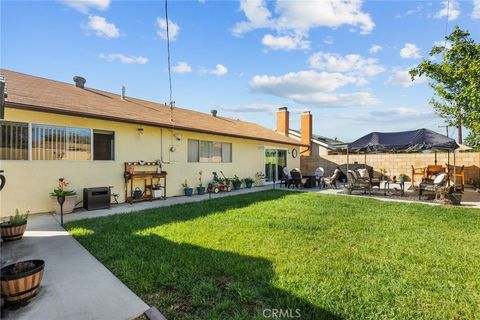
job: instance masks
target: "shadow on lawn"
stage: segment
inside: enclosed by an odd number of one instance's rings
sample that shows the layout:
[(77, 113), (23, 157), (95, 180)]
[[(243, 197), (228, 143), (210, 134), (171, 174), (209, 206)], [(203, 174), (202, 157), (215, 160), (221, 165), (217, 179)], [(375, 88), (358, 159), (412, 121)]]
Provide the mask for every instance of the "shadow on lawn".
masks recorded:
[(284, 290), (274, 287), (272, 283), (276, 276), (270, 261), (264, 258), (247, 256), (183, 243), (176, 243), (154, 233), (149, 233), (147, 229), (171, 223), (186, 221), (213, 214), (221, 214), (231, 209), (240, 209), (259, 202), (275, 200), (287, 197), (293, 193), (281, 191), (269, 191), (212, 200), (144, 211), (144, 212), (90, 220), (69, 224), (69, 228), (77, 226), (91, 229), (96, 232), (77, 237), (80, 242), (95, 255), (126, 284), (149, 304), (154, 305), (169, 319), (185, 318), (190, 319), (271, 319), (286, 318), (309, 319), (341, 319), (330, 312), (314, 305), (308, 301)]
[[(277, 318), (273, 315), (283, 313), (279, 318), (318, 319), (342, 319), (330, 312), (313, 305), (308, 301), (271, 285), (275, 275), (271, 262), (267, 259), (242, 255), (230, 252), (208, 249), (194, 245), (173, 242), (155, 234), (151, 234), (147, 236), (138, 236), (145, 248), (152, 248), (147, 252), (140, 250), (134, 250), (135, 260), (133, 269), (142, 270), (147, 276), (148, 282), (141, 284), (146, 290), (141, 296), (147, 303), (155, 305), (170, 319), (185, 318), (208, 319), (228, 319)], [(147, 266), (143, 261), (149, 261)]]

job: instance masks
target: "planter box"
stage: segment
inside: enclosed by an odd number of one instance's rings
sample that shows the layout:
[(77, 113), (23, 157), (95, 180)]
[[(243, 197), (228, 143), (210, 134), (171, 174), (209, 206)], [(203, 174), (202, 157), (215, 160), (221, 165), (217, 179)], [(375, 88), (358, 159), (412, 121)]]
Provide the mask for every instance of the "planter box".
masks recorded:
[(43, 260), (29, 260), (27, 261), (19, 262), (22, 264), (31, 263), (32, 267), (22, 272), (14, 272), (17, 264), (11, 264), (1, 269), (1, 276), (0, 280), (1, 294), (6, 303), (16, 303), (23, 302), (33, 297), (36, 293), (43, 277), (44, 267), (45, 264)]
[(4, 242), (19, 240), (22, 238), (25, 231), (26, 230), (27, 222), (24, 223), (19, 225), (3, 225), (0, 227), (1, 229), (1, 237)]
[[(74, 209), (77, 202), (77, 195), (70, 195), (72, 196), (67, 196), (65, 197), (65, 201), (63, 205), (63, 213), (66, 214), (73, 212)], [(53, 207), (56, 214), (60, 214), (60, 206), (58, 202), (57, 201), (57, 197), (55, 196), (50, 196), (50, 197), (52, 201)]]

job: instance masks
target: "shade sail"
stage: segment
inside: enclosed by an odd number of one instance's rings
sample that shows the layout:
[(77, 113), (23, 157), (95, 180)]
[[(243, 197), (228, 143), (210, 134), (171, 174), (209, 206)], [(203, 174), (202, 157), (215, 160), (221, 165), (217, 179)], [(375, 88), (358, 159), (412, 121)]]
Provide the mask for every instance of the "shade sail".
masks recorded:
[(349, 144), (348, 145), (348, 150), (354, 152), (411, 152), (427, 150), (444, 151), (453, 151), (459, 147), (455, 140), (433, 131), (424, 128), (411, 131), (382, 133), (380, 132), (373, 132)]

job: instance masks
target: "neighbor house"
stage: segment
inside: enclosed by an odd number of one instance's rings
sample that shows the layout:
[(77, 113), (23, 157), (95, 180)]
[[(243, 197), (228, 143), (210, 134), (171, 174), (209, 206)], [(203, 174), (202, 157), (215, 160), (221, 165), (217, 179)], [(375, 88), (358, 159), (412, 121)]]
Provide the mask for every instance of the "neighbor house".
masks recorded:
[(0, 192), (0, 216), (10, 216), (16, 208), (34, 213), (53, 211), (49, 194), (57, 184), (58, 178), (63, 177), (70, 182), (69, 187), (77, 192), (81, 202), (83, 188), (113, 186), (112, 190), (120, 195), (119, 201), (125, 201), (126, 189), (124, 177), (125, 163), (142, 160), (161, 163), (162, 170), (167, 172), (167, 196), (181, 195), (183, 191), (181, 184), (186, 179), (193, 188), (198, 184), (198, 172), (202, 170), (204, 186), (212, 177), (212, 172), (223, 171), (226, 176), (253, 177), (259, 172), (267, 173), (266, 181), (279, 180), (283, 166), (300, 167), (300, 148), (309, 149), (309, 145), (289, 136), (287, 114), (282, 108), (277, 116), (277, 132), (253, 123), (227, 118), (213, 112), (208, 114), (176, 107), (172, 109), (165, 105), (86, 87), (79, 77), (75, 83), (65, 83), (2, 69), (0, 72), (5, 78), (8, 95), (5, 100), (4, 119), (0, 121), (0, 170), (4, 170), (7, 181), (5, 188)]
[[(311, 134), (311, 156), (324, 156), (329, 154), (329, 152), (334, 152), (343, 149), (345, 145), (345, 143), (341, 141), (336, 138), (331, 138), (315, 134)], [(289, 129), (289, 136), (300, 141), (302, 138), (302, 134), (301, 130)]]

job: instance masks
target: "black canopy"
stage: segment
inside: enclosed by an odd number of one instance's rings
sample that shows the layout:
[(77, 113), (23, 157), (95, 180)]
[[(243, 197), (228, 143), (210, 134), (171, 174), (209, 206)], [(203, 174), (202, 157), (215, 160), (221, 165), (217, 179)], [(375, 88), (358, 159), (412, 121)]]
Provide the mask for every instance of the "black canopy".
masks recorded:
[(455, 140), (443, 135), (427, 129), (423, 129), (413, 130), (415, 131), (393, 132), (387, 133), (373, 132), (349, 144), (348, 145), (348, 150), (354, 152), (410, 152), (427, 150), (446, 151), (453, 151), (459, 147)]

